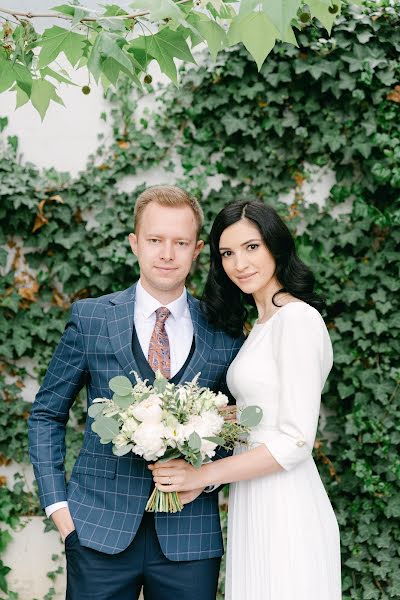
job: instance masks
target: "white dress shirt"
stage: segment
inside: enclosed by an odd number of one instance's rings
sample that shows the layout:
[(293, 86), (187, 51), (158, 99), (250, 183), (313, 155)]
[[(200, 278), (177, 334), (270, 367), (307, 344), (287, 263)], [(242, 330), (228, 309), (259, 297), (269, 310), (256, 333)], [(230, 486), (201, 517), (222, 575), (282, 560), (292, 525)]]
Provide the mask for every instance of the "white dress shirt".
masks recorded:
[[(193, 340), (193, 326), (187, 301), (187, 293), (185, 288), (177, 299), (166, 305), (161, 303), (152, 296), (144, 289), (139, 280), (136, 286), (136, 296), (134, 310), (134, 323), (136, 332), (143, 352), (147, 360), (151, 336), (156, 320), (156, 316), (155, 311), (162, 306), (166, 306), (171, 313), (165, 323), (165, 328), (168, 335), (170, 347), (171, 371), (171, 379), (182, 368), (189, 354)], [(67, 501), (61, 501), (48, 506), (45, 509), (47, 517), (57, 510), (68, 506)]]

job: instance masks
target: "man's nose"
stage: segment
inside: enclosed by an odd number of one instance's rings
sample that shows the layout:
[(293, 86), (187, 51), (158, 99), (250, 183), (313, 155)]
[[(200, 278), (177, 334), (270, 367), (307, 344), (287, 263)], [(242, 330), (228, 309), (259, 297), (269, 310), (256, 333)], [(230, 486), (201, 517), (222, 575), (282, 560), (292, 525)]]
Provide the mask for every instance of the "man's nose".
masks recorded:
[(175, 255), (174, 252), (174, 246), (172, 242), (166, 242), (162, 245), (161, 250), (161, 252), (160, 256), (162, 260), (173, 260)]

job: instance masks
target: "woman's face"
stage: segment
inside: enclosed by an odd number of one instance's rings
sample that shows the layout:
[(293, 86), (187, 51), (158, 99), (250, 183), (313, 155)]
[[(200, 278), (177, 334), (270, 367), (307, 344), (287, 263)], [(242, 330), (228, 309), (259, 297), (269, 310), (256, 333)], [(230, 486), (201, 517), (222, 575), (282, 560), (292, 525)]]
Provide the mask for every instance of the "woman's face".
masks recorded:
[(257, 294), (272, 287), (276, 287), (278, 283), (275, 275), (276, 264), (275, 260), (263, 241), (260, 231), (254, 223), (244, 218), (225, 229), (220, 237), (219, 248), (223, 267), (228, 277), (246, 294)]

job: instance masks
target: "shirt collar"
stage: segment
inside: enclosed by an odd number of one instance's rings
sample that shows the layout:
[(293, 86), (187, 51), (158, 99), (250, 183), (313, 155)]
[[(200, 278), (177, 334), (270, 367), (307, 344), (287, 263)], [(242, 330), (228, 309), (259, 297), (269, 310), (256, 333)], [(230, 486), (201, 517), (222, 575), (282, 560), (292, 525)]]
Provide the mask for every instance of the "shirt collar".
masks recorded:
[(136, 309), (142, 313), (143, 317), (147, 319), (151, 317), (154, 312), (161, 306), (166, 306), (170, 311), (175, 320), (177, 320), (184, 316), (187, 306), (187, 292), (185, 287), (180, 297), (168, 304), (163, 304), (147, 292), (143, 287), (139, 278), (136, 288)]

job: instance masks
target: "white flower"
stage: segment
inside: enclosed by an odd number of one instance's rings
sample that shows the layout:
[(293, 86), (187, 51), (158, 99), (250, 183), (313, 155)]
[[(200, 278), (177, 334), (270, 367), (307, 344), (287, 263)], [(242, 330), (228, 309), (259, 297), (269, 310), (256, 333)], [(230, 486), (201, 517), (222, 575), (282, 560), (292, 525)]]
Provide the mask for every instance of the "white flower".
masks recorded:
[(121, 430), (130, 441), (133, 439), (133, 435), (134, 433), (137, 429), (139, 425), (137, 421), (134, 418), (130, 417), (125, 420), (123, 425), (122, 426)]
[(212, 458), (215, 454), (215, 449), (218, 445), (208, 440), (206, 440), (202, 439), (202, 440), (200, 451), (203, 459), (203, 461), (205, 457)]
[(166, 449), (166, 445), (164, 440), (165, 432), (165, 427), (161, 424), (148, 423), (146, 422), (140, 424), (133, 435), (133, 440), (136, 444), (132, 451), (147, 460), (152, 461), (163, 455)]
[(223, 417), (211, 411), (206, 411), (201, 414), (203, 415), (198, 415), (191, 417), (187, 425), (191, 427), (200, 437), (207, 437), (212, 436), (217, 434), (221, 431), (224, 421)]
[(228, 397), (222, 393), (220, 392), (216, 395), (215, 400), (215, 406), (218, 408), (220, 408), (228, 405)]
[(120, 448), (128, 445), (128, 444), (130, 440), (127, 440), (127, 439), (124, 433), (121, 432), (114, 438), (113, 443), (116, 448)]
[(162, 409), (161, 407), (162, 401), (160, 397), (155, 395), (151, 395), (146, 399), (135, 405), (132, 409), (132, 413), (135, 418), (141, 422), (150, 423), (156, 424), (161, 423), (162, 417)]
[(184, 443), (187, 438), (186, 431), (186, 426), (178, 423), (175, 425), (165, 427), (165, 437), (167, 445), (174, 448)]

